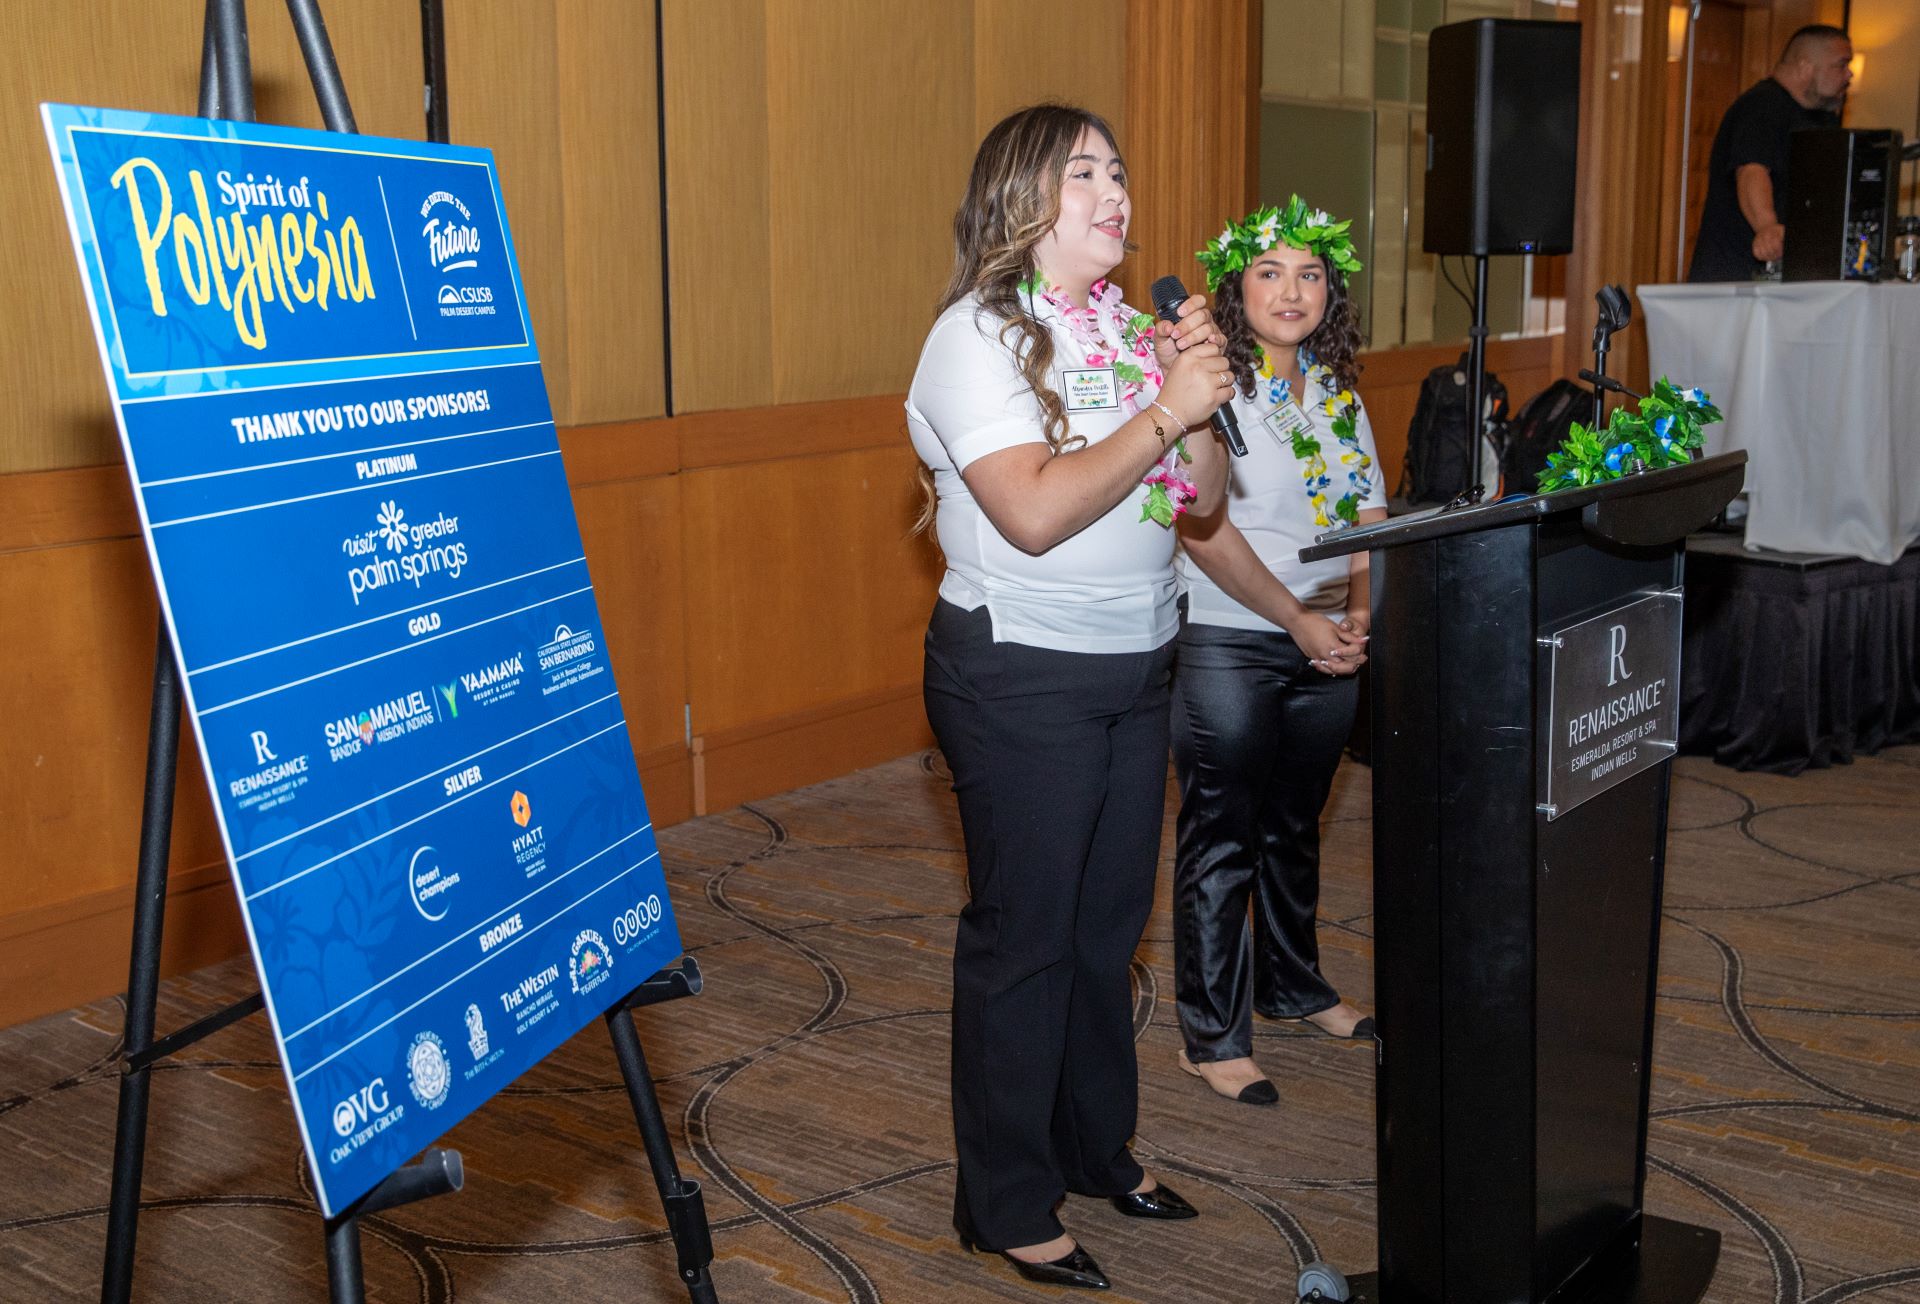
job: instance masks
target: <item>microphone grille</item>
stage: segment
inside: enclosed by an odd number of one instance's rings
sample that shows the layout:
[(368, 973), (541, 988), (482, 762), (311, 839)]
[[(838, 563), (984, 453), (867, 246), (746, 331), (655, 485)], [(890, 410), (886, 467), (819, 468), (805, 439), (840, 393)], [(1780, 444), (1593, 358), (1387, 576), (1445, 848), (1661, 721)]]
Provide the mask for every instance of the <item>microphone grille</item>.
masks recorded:
[(1178, 307), (1188, 296), (1181, 278), (1175, 275), (1168, 275), (1155, 280), (1150, 287), (1150, 296), (1157, 314), (1171, 320)]

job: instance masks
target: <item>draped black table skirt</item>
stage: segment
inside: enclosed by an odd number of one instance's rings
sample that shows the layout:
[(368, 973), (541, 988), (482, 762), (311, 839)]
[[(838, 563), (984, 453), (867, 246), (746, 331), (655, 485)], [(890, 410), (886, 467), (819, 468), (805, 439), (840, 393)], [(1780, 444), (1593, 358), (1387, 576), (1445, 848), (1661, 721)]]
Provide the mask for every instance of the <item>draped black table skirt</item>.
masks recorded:
[(1744, 551), (1737, 536), (1696, 536), (1688, 542), (1680, 732), (1681, 752), (1708, 756), (1733, 768), (1789, 774), (1851, 761), (1855, 755), (1920, 739), (1920, 546), (1910, 550), (1891, 567), (1853, 559)]

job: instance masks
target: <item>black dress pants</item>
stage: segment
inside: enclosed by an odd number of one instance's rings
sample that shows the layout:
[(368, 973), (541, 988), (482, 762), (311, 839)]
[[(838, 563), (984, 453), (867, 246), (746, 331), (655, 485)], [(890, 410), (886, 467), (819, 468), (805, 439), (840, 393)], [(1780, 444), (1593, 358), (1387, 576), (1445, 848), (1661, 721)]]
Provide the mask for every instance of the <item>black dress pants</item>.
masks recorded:
[(1241, 1058), (1251, 1054), (1251, 1013), (1293, 1019), (1333, 1007), (1340, 998), (1320, 972), (1316, 932), (1319, 885), (1319, 821), (1358, 702), (1355, 678), (1321, 674), (1287, 634), (1185, 623), (1180, 634), (1173, 697), (1173, 748), (1180, 791), (1174, 895), (1177, 1008), (1189, 1058), (1197, 1063)]
[(1129, 968), (1151, 908), (1164, 804), (1172, 643), (1147, 653), (1080, 654), (993, 641), (987, 609), (967, 612), (943, 600), (935, 607), (926, 642), (924, 693), (929, 718), (954, 778), (966, 849), (970, 898), (960, 915), (954, 954), (952, 1101), (958, 1161), (956, 1216), (966, 1215), (983, 1246), (1000, 1249), (1048, 1241), (1063, 1231), (1052, 1209), (1064, 1194), (1124, 1195), (1144, 1179), (1127, 1146), (1136, 1122), (1137, 1084)]

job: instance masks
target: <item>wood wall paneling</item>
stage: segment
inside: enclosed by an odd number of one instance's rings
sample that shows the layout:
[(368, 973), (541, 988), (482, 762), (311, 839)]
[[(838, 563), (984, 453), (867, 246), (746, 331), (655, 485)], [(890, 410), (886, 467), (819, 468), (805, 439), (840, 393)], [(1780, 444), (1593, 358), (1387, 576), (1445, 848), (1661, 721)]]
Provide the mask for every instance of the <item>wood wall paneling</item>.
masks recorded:
[(1230, 218), (1244, 214), (1255, 201), (1258, 178), (1258, 112), (1262, 31), (1258, 0), (1127, 0), (1126, 38), (1127, 82), (1134, 107), (1126, 150), (1133, 173), (1133, 240), (1139, 247), (1120, 272), (1137, 303), (1153, 280), (1168, 274), (1179, 275), (1190, 290), (1204, 287), (1204, 277), (1192, 253)]
[[(561, 426), (574, 423), (568, 302), (563, 157), (560, 143), (559, 26), (555, 0), (469, 0), (449, 8), (446, 35), (449, 130), (453, 142), (492, 149), (555, 419)], [(590, 341), (590, 347), (619, 348), (617, 339)], [(622, 32), (615, 25), (607, 38), (616, 42)]]
[[(973, 150), (972, 12), (965, 5), (919, 5), (908, 23), (893, 0), (838, 0), (830, 5), (771, 3), (767, 11), (767, 88), (772, 277), (764, 277), (773, 324), (772, 402), (788, 403), (905, 390), (952, 262), (947, 232)], [(749, 363), (737, 369), (746, 377), (765, 372)]]
[(665, 415), (663, 272), (661, 254), (659, 134), (653, 9), (643, 4), (606, 5), (595, 0), (557, 0), (556, 63), (566, 83), (555, 95), (562, 186), (565, 302), (571, 368), (566, 412), (571, 423), (602, 422)]
[[(0, 982), (0, 1025), (114, 992), (124, 980), (120, 944), (130, 925), (158, 612), (144, 549), (138, 538), (121, 536), (0, 552), (0, 610), (7, 613), (0, 711), (17, 724), (0, 756), (0, 819), (12, 832), (0, 914), (0, 954), (6, 955), (5, 982)], [(194, 903), (175, 910), (166, 952), (169, 964), (196, 965), (232, 952), (240, 940), (226, 870), (198, 753), (189, 728), (180, 749), (170, 860), (176, 874), (169, 900), (195, 893)], [(35, 480), (69, 480), (74, 472), (5, 477), (0, 504), (22, 498)], [(76, 954), (100, 962), (73, 965)]]
[(674, 477), (659, 476), (574, 486), (574, 500), (610, 657), (636, 755), (669, 754), (672, 748), (686, 753), (685, 710), (688, 699), (685, 637), (686, 617), (680, 492)]
[(766, 0), (662, 0), (665, 117), (661, 136), (668, 177), (668, 231), (673, 405), (676, 414), (775, 403), (768, 377), (774, 342), (770, 298), (780, 270), (771, 264), (770, 164), (767, 79)]
[[(1647, 22), (1601, 0), (1581, 0), (1577, 16), (1582, 25), (1582, 89), (1574, 250), (1567, 263), (1567, 332), (1576, 340), (1590, 339), (1596, 312), (1593, 296), (1605, 284), (1616, 283), (1632, 289), (1658, 279), (1662, 204), (1677, 204), (1677, 178), (1663, 178), (1666, 93), (1665, 55), (1668, 27), (1665, 21)], [(1637, 312), (1631, 329), (1613, 339), (1610, 370), (1636, 389), (1646, 385), (1645, 326)]]
[[(1123, 151), (1129, 148), (1125, 51), (1126, 30), (1121, 8), (1110, 0), (1050, 0), (1045, 5), (1026, 0), (974, 0), (974, 145), (978, 143), (995, 123), (1016, 109), (1047, 100), (1078, 104), (1102, 116), (1120, 134)], [(964, 170), (948, 187), (950, 208), (959, 201), (966, 179)]]
[(681, 477), (685, 499), (689, 682), (696, 735), (725, 731), (918, 680), (921, 640), (939, 572), (930, 544), (906, 533), (918, 503), (905, 438), (893, 446), (686, 472)]

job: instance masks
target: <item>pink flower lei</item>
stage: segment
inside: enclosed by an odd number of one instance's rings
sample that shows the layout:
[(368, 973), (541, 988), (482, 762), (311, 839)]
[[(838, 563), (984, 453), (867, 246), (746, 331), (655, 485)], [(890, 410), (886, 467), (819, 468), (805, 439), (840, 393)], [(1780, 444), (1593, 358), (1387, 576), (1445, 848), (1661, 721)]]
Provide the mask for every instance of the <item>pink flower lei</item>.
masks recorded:
[[(1150, 384), (1155, 395), (1165, 380), (1153, 348), (1153, 317), (1132, 310), (1122, 302), (1121, 288), (1102, 278), (1090, 287), (1088, 307), (1076, 307), (1064, 291), (1037, 273), (1023, 288), (1053, 307), (1084, 352), (1087, 367), (1114, 367), (1122, 410), (1131, 418), (1152, 401), (1152, 394), (1141, 397)], [(1197, 489), (1185, 466), (1191, 460), (1182, 437), (1149, 469), (1141, 481), (1148, 489), (1139, 519), (1169, 528), (1197, 497)]]

